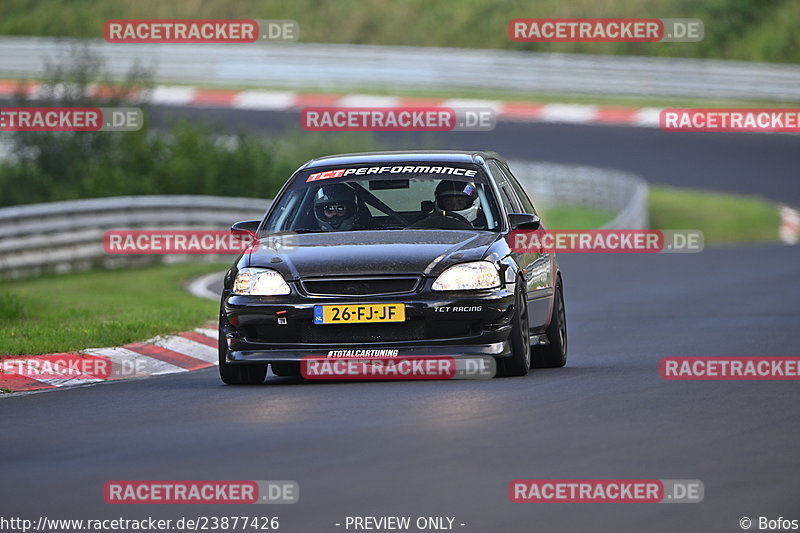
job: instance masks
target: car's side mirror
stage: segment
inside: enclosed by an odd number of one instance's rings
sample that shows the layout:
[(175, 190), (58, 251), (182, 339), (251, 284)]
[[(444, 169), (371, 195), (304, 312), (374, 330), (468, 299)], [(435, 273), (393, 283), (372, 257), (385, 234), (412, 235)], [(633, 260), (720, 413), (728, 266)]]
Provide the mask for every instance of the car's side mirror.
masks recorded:
[(525, 213), (512, 213), (508, 215), (509, 224), (512, 230), (539, 230), (541, 225), (538, 215)]
[(257, 236), (257, 230), (260, 224), (261, 220), (250, 220), (248, 221), (240, 221), (233, 224), (230, 229), (232, 234), (237, 237), (241, 237), (248, 236), (254, 240)]

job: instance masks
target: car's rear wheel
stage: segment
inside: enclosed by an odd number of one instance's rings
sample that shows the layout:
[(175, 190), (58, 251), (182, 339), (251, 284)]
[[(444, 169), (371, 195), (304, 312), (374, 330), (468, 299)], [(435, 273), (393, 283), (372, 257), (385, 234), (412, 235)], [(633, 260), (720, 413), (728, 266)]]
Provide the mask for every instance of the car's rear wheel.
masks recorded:
[(516, 293), (515, 302), (515, 311), (512, 321), (512, 330), (510, 335), (512, 356), (498, 359), (497, 363), (497, 376), (502, 377), (524, 376), (529, 372), (531, 355), (527, 299), (524, 294), (524, 284), (521, 280), (518, 284), (520, 288)]
[(271, 367), (272, 371), (276, 376), (287, 377), (293, 377), (300, 376), (301, 372), (300, 367), (300, 362), (289, 361), (287, 362), (271, 363)]
[(535, 347), (535, 349), (532, 360), (533, 366), (537, 368), (557, 368), (565, 366), (567, 359), (567, 331), (565, 307), (564, 303), (562, 283), (560, 277), (557, 282), (554, 298), (553, 316), (546, 332), (549, 343), (545, 345)]
[(263, 383), (266, 377), (267, 369), (268, 364), (259, 364), (255, 363), (239, 364), (230, 363), (226, 361), (227, 353), (227, 344), (221, 329), (220, 331), (218, 346), (219, 352), (219, 371), (220, 377), (224, 383), (231, 385), (254, 385)]

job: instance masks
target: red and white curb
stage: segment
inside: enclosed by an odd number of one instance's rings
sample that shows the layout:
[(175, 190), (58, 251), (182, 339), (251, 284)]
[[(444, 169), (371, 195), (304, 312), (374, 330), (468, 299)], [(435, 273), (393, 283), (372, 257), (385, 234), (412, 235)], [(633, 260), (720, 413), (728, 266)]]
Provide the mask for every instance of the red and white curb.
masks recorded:
[[(528, 122), (605, 125), (655, 128), (660, 128), (659, 118), (663, 107), (635, 107), (577, 104), (454, 98), (403, 97), (363, 94), (333, 94), (267, 90), (245, 90), (158, 85), (149, 91), (148, 101), (156, 105), (274, 111), (299, 111), (308, 107), (332, 107), (336, 108), (359, 107), (418, 107), (452, 109), (481, 108), (494, 110), (496, 120)], [(27, 81), (21, 86), (19, 81), (0, 80), (0, 98), (12, 96), (21, 91), (34, 101), (42, 92), (42, 86), (39, 82)], [(89, 92), (95, 96), (107, 96), (112, 93), (109, 85), (90, 85)], [(134, 91), (128, 94), (134, 102), (139, 95)], [(779, 133), (768, 130), (747, 132), (750, 133)]]
[[(600, 105), (491, 100), (487, 99), (408, 97), (362, 94), (333, 94), (267, 90), (245, 90), (158, 85), (149, 91), (148, 101), (156, 105), (274, 111), (299, 111), (308, 107), (332, 107), (336, 108), (369, 107), (418, 107), (452, 109), (481, 108), (494, 110), (496, 120), (505, 121), (626, 126), (633, 127), (660, 128), (661, 107), (633, 107)], [(41, 93), (42, 86), (39, 82), (27, 81), (21, 86), (19, 81), (0, 80), (0, 98), (9, 97), (21, 91), (34, 101)], [(90, 85), (89, 91), (91, 95), (104, 96), (111, 94), (111, 88), (107, 85)], [(138, 96), (135, 91), (129, 95), (134, 102)], [(777, 133), (765, 130), (748, 133)]]
[(156, 337), (143, 342), (130, 344), (120, 347), (86, 349), (75, 353), (63, 353), (32, 356), (5, 356), (0, 359), (0, 388), (16, 392), (63, 388), (109, 381), (116, 381), (191, 371), (218, 365), (218, 331), (210, 327), (202, 327), (173, 335)]
[[(161, 85), (157, 85), (152, 90), (149, 101), (156, 105), (224, 108), (250, 110), (291, 111), (311, 107), (432, 107), (455, 108), (490, 108), (494, 111), (498, 120), (561, 123), (619, 125), (647, 127), (658, 127), (661, 108), (644, 108), (553, 103), (520, 102), (478, 99), (450, 99), (353, 94), (349, 95), (260, 90), (234, 90)], [(0, 97), (10, 97), (20, 89), (19, 81), (0, 80)], [(37, 82), (27, 82), (22, 91), (28, 96), (35, 99), (41, 87)], [(93, 93), (97, 95), (108, 94), (108, 87), (94, 86)]]

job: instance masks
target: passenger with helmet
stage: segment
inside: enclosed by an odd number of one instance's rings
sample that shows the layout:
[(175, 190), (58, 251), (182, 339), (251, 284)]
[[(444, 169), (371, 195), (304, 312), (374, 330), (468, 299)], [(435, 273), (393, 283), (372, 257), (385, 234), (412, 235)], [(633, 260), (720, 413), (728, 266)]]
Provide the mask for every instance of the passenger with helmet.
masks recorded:
[(358, 200), (355, 191), (343, 182), (320, 187), (314, 197), (314, 214), (321, 230), (326, 231), (347, 231), (353, 229), (359, 216)]
[(464, 182), (448, 180), (443, 180), (437, 186), (435, 190), (435, 204), (437, 209), (440, 210), (442, 215), (447, 216), (452, 213), (467, 220), (475, 229), (486, 228), (486, 219), (480, 207), (480, 199), (478, 194), (476, 185), (472, 182)]

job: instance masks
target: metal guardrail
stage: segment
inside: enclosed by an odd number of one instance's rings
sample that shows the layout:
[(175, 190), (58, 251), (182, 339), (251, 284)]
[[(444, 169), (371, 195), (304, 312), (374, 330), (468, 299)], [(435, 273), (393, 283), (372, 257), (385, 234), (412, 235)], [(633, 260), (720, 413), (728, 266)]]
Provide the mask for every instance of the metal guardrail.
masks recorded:
[(269, 44), (123, 44), (92, 40), (21, 37), (1, 37), (0, 42), (0, 76), (33, 77), (42, 75), (46, 61), (63, 60), (71, 48), (86, 44), (104, 59), (109, 74), (121, 79), (135, 63), (152, 68), (157, 82), (328, 89), (385, 88), (481, 89), (559, 94), (583, 94), (756, 99), (800, 102), (800, 66), (792, 65), (717, 60), (523, 52), (519, 51), (299, 43)]
[(636, 175), (621, 171), (591, 167), (517, 161), (509, 161), (509, 166), (536, 204), (548, 206), (571, 205), (585, 206), (616, 213), (615, 217), (602, 227), (605, 229), (644, 229), (649, 227), (648, 206), (648, 186), (645, 180)]
[(135, 196), (89, 199), (19, 206), (0, 209), (0, 276), (13, 278), (34, 275), (47, 271), (62, 272), (85, 269), (95, 266), (110, 268), (127, 264), (146, 263), (162, 258), (166, 263), (181, 260), (187, 256), (137, 256), (107, 255), (103, 246), (103, 234), (110, 229), (208, 229), (213, 230), (226, 229), (235, 221), (247, 219), (260, 219), (272, 200), (206, 196), (164, 196)]
[[(188, 256), (130, 256), (106, 254), (103, 245), (103, 234), (110, 229), (227, 229), (234, 221), (261, 218), (272, 200), (263, 199), (202, 196), (169, 196), (165, 195), (100, 198), (18, 206), (0, 209), (0, 277), (15, 278), (40, 274), (48, 271), (63, 272), (99, 266), (109, 268), (131, 264), (141, 264), (161, 259), (165, 262), (185, 261)], [(615, 212), (617, 216), (605, 228), (640, 229), (647, 227), (647, 186), (641, 178), (619, 172), (594, 168), (513, 161), (509, 164), (538, 206), (569, 204), (584, 205)], [(203, 256), (208, 261), (222, 256)]]

